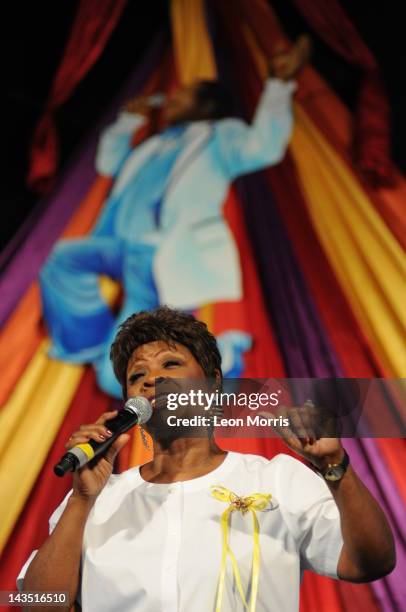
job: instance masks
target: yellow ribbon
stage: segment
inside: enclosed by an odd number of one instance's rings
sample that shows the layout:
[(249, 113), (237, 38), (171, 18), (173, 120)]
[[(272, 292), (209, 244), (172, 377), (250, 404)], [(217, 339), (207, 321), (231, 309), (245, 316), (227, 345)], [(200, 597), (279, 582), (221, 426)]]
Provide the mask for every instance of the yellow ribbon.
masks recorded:
[[(228, 555), (231, 561), (233, 572), (238, 590), (241, 598), (247, 611), (251, 612), (255, 612), (256, 601), (258, 588), (260, 556), (259, 535), (259, 525), (256, 513), (257, 510), (262, 511), (266, 509), (270, 503), (272, 495), (268, 494), (255, 493), (245, 497), (240, 497), (225, 487), (217, 486), (211, 486), (211, 495), (218, 500), (229, 504), (228, 508), (224, 511), (221, 517), (221, 524), (223, 544), (221, 566), (219, 578), (216, 607), (216, 612), (221, 612), (222, 600), (224, 591), (227, 557)], [(244, 516), (247, 512), (251, 512), (253, 519), (253, 553), (251, 587), (251, 596), (249, 606), (246, 600), (242, 586), (240, 574), (236, 558), (229, 546), (229, 517), (235, 511), (240, 511)]]

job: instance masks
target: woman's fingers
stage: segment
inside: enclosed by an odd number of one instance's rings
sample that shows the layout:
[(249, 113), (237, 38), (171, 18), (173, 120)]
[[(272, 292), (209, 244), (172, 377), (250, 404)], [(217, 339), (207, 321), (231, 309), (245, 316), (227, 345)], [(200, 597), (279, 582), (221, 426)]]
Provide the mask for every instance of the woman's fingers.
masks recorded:
[(303, 406), (291, 408), (289, 411), (288, 416), (291, 428), (303, 446), (307, 444), (312, 444), (317, 440), (318, 436), (316, 431), (317, 419), (315, 421), (315, 416), (313, 413), (314, 405), (305, 403)]
[(302, 406), (288, 408), (284, 406), (279, 406), (276, 412), (277, 416), (283, 418), (287, 425), (276, 425), (274, 428), (280, 436), (284, 438), (288, 445), (296, 449), (302, 448), (307, 444), (312, 444), (320, 437), (317, 432), (317, 418), (314, 413), (315, 407), (306, 403)]
[(108, 420), (113, 418), (117, 415), (118, 411), (119, 410), (113, 410), (115, 411), (111, 411), (103, 413), (96, 422), (96, 424), (103, 424)]
[(290, 408), (289, 413), (289, 421), (291, 430), (294, 432), (299, 439), (306, 439), (307, 435), (305, 427), (302, 421), (301, 414), (299, 408)]
[(74, 432), (70, 437), (65, 445), (65, 448), (69, 449), (78, 444), (84, 443), (93, 440), (100, 443), (110, 438), (113, 434), (105, 424), (109, 420), (115, 417), (119, 411), (114, 410), (103, 413), (95, 423), (81, 425), (78, 431)]
[(80, 426), (78, 434), (80, 431), (81, 433), (86, 432), (92, 432), (97, 433), (105, 437), (107, 437), (113, 433), (104, 425), (99, 424), (95, 423), (95, 424), (84, 425)]
[(77, 444), (83, 443), (88, 441), (91, 439), (97, 442), (102, 442), (110, 438), (113, 434), (103, 426), (94, 424), (92, 425), (87, 425), (81, 426), (80, 431), (74, 432), (67, 442), (65, 446), (67, 448), (71, 448)]
[(90, 438), (91, 437), (83, 436), (71, 436), (67, 442), (66, 441), (65, 448), (68, 450), (79, 444), (83, 444), (88, 442)]

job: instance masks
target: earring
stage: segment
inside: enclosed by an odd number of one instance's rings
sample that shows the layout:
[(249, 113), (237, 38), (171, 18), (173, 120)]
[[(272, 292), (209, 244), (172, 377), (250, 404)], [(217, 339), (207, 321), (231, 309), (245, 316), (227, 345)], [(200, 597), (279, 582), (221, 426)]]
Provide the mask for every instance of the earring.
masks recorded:
[(212, 424), (214, 425), (215, 419), (215, 417), (222, 418), (224, 415), (224, 410), (222, 405), (220, 404), (214, 404), (210, 410), (210, 419)]
[(146, 450), (151, 450), (149, 444), (143, 427), (140, 427), (140, 432), (143, 445)]

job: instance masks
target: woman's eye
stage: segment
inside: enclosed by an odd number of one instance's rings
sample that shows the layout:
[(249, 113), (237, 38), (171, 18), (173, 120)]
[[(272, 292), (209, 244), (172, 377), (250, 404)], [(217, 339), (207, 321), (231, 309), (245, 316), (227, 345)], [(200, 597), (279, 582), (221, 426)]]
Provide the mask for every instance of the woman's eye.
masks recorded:
[(138, 374), (132, 374), (129, 379), (130, 384), (132, 384), (143, 375), (140, 373), (136, 373)]
[(164, 365), (166, 367), (174, 365), (180, 365), (180, 362), (176, 360), (169, 360), (165, 362)]

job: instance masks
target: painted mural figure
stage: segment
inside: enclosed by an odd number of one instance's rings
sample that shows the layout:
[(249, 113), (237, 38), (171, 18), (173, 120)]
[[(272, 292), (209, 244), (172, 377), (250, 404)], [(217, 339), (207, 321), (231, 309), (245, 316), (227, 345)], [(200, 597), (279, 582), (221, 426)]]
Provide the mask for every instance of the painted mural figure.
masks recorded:
[[(239, 300), (242, 296), (239, 256), (233, 237), (222, 215), (222, 205), (231, 182), (237, 177), (278, 163), (284, 156), (292, 130), (292, 95), (296, 86), (291, 79), (306, 59), (308, 52), (308, 40), (302, 36), (291, 51), (278, 56), (271, 63), (270, 72), (251, 124), (229, 116), (230, 108), (228, 97), (218, 82), (202, 81), (179, 90), (164, 103), (163, 113), (168, 127), (132, 149), (131, 142), (134, 132), (143, 125), (150, 110), (148, 99), (139, 97), (129, 101), (115, 123), (102, 133), (95, 164), (99, 173), (114, 177), (115, 182), (92, 234), (84, 239), (59, 241), (41, 272), (40, 279), (44, 315), (52, 340), (51, 357), (76, 363), (93, 363), (101, 388), (120, 398), (121, 392), (112, 370), (108, 353), (119, 324), (133, 313), (165, 304), (188, 312), (210, 302)], [(227, 376), (238, 376), (242, 371), (242, 353), (249, 348), (252, 339), (245, 333), (235, 330), (218, 337)], [(123, 284), (124, 296), (120, 312), (116, 316), (100, 295), (99, 275), (107, 275)]]

